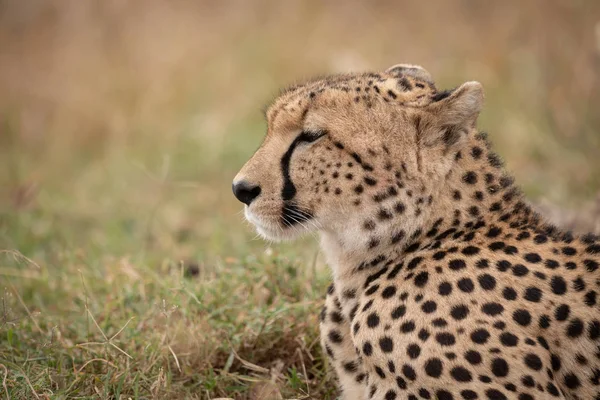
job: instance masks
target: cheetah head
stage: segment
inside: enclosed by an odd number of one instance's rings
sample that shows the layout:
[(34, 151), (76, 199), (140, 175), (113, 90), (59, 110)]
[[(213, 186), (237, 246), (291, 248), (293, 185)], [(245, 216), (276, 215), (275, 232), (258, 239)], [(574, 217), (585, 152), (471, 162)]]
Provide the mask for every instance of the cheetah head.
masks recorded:
[[(451, 168), (456, 151), (474, 126), (483, 102), (483, 91), (479, 82), (468, 82), (453, 90), (438, 92), (428, 72), (417, 66), (402, 64), (391, 67), (384, 72), (339, 75), (313, 81), (287, 89), (275, 100), (266, 113), (268, 128), (263, 143), (233, 179), (233, 193), (245, 206), (245, 216), (265, 238), (276, 241), (290, 239), (311, 231), (330, 232), (345, 231), (359, 236), (372, 215), (377, 220), (378, 204), (403, 192), (421, 196), (434, 191)], [(406, 215), (397, 222), (402, 225), (418, 226), (419, 220), (427, 217), (426, 212), (416, 215), (405, 211), (410, 204), (392, 202), (387, 212)]]

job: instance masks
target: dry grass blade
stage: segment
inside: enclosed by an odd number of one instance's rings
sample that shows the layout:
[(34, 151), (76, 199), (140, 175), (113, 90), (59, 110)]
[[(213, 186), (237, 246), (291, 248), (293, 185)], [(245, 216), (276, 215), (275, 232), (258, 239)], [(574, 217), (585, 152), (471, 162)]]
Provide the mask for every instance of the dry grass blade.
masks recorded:
[(10, 399), (8, 389), (6, 383), (6, 382), (8, 375), (8, 371), (7, 367), (3, 364), (0, 364), (0, 367), (4, 370), (4, 374), (2, 382), (2, 385), (6, 395), (6, 399)]
[(17, 250), (12, 249), (14, 250), (0, 250), (0, 254), (1, 253), (11, 254), (15, 260), (16, 261), (23, 260), (27, 262), (29, 264), (34, 266), (39, 270), (43, 269), (36, 262), (31, 259), (27, 257)]
[(76, 372), (77, 374), (81, 373), (84, 368), (91, 363), (97, 361), (103, 362), (107, 364), (116, 369), (118, 369), (118, 367), (116, 365), (109, 361), (101, 358), (94, 358), (85, 362)]
[(43, 335), (44, 333), (40, 327), (27, 306), (20, 295), (15, 287), (12, 283), (9, 283), (10, 286), (13, 292), (26, 312), (38, 332)]
[(176, 365), (180, 373), (182, 372), (180, 364), (178, 359), (175, 353), (170, 345), (167, 346), (173, 357), (176, 363)]
[(258, 373), (265, 374), (269, 373), (270, 370), (267, 368), (261, 367), (257, 365), (243, 359), (238, 355), (228, 337), (226, 339), (230, 347), (230, 349), (233, 353), (236, 359), (247, 369)]

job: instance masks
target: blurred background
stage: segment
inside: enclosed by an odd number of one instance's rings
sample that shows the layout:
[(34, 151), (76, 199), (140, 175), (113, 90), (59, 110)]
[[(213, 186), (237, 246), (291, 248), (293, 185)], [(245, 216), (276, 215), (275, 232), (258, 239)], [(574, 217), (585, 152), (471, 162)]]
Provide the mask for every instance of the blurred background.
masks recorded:
[(58, 396), (189, 398), (330, 398), (334, 395), (316, 343), (316, 316), (328, 278), (314, 239), (274, 247), (255, 238), (230, 190), (232, 177), (260, 143), (265, 130), (262, 110), (282, 87), (316, 75), (350, 71), (381, 70), (399, 62), (419, 64), (431, 72), (439, 88), (449, 88), (471, 79), (484, 83), (487, 103), (479, 121), (530, 198), (553, 220), (579, 230), (600, 230), (600, 73), (600, 2), (593, 0), (538, 0), (490, 2), (470, 0), (420, 1), (239, 1), (1, 0), (0, 5), (0, 288), (3, 292), (0, 325), (0, 374), (8, 379), (0, 392), (11, 398)]

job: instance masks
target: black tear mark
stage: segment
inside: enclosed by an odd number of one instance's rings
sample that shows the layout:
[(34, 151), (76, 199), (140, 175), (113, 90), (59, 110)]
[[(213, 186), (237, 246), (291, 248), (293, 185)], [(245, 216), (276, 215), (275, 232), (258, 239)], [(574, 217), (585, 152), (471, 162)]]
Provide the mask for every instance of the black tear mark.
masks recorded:
[(283, 200), (288, 201), (294, 198), (296, 194), (296, 189), (291, 179), (289, 172), (289, 166), (292, 155), (295, 149), (300, 143), (304, 142), (308, 143), (313, 142), (327, 134), (326, 131), (311, 132), (303, 131), (293, 141), (281, 160), (281, 169), (284, 182), (281, 194)]
[(312, 218), (314, 216), (307, 210), (300, 209), (297, 205), (289, 202), (295, 197), (297, 190), (291, 179), (289, 172), (289, 166), (292, 154), (299, 143), (312, 143), (328, 133), (324, 131), (313, 132), (303, 131), (293, 141), (281, 160), (281, 168), (284, 181), (281, 195), (284, 202), (282, 209), (281, 221), (284, 226), (292, 226)]

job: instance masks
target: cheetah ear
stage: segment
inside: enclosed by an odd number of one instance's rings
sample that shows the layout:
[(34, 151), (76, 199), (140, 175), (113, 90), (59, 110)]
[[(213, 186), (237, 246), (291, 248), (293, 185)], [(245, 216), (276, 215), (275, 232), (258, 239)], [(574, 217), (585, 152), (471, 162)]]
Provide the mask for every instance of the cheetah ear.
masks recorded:
[(436, 118), (441, 125), (469, 127), (474, 124), (483, 106), (484, 94), (481, 83), (474, 81), (470, 81), (463, 84), (456, 89), (437, 93), (432, 98), (432, 103), (427, 106), (429, 110)]
[(434, 82), (431, 74), (422, 67), (417, 65), (405, 64), (396, 64), (385, 71), (386, 73), (398, 78), (405, 76), (410, 76), (418, 80), (424, 81), (428, 83), (433, 84)]
[(428, 115), (417, 127), (425, 143), (431, 145), (443, 141), (447, 146), (451, 146), (461, 141), (466, 137), (468, 129), (474, 126), (483, 105), (484, 96), (482, 84), (473, 80), (465, 83), (453, 90), (436, 93), (432, 98), (432, 102), (425, 107)]

